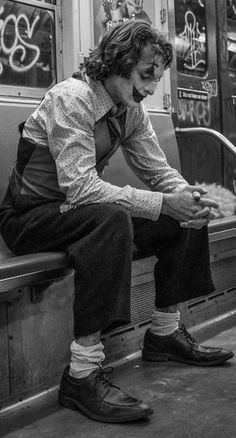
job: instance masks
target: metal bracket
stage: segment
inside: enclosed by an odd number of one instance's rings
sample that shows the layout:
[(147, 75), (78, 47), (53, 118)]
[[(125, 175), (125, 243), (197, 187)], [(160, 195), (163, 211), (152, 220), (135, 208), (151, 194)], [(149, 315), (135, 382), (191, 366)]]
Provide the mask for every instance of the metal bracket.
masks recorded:
[(44, 297), (44, 292), (53, 282), (54, 281), (50, 281), (42, 283), (41, 283), (31, 287), (31, 302), (35, 304), (42, 301)]

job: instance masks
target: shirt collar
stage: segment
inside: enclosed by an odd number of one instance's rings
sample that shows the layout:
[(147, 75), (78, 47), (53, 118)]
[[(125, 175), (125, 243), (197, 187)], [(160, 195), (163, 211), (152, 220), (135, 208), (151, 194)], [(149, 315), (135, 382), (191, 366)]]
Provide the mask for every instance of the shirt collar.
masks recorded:
[(103, 116), (109, 112), (109, 116), (112, 117), (116, 117), (120, 115), (124, 112), (126, 111), (126, 107), (122, 104), (116, 105), (107, 91), (103, 85), (102, 82), (93, 80), (86, 75), (86, 81), (95, 94), (94, 111), (95, 109), (95, 120), (96, 122), (102, 118)]

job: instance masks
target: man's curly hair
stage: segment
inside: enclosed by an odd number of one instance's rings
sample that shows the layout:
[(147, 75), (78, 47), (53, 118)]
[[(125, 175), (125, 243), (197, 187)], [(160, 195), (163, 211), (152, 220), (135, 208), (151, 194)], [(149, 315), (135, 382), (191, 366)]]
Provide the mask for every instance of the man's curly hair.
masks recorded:
[(154, 50), (154, 54), (161, 55), (166, 69), (170, 66), (173, 58), (173, 51), (172, 46), (163, 35), (156, 30), (147, 22), (143, 20), (128, 20), (123, 23), (117, 25), (104, 34), (99, 44), (95, 49), (90, 51), (89, 57), (85, 60), (85, 66), (86, 74), (93, 79), (101, 81), (114, 74), (119, 75), (125, 78), (129, 78), (133, 69), (139, 61), (141, 56), (141, 50), (150, 43)]

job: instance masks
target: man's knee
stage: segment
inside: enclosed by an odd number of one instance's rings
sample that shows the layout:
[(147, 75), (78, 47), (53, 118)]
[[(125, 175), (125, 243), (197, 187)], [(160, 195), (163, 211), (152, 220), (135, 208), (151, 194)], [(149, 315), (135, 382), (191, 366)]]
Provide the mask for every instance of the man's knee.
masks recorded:
[(180, 237), (181, 235), (185, 234), (187, 235), (189, 231), (188, 229), (184, 229), (180, 227), (179, 221), (169, 216), (165, 215), (160, 215), (159, 219), (155, 223), (153, 232), (153, 236), (160, 236), (158, 237), (162, 240), (166, 240), (168, 242), (174, 241)]
[(133, 227), (130, 212), (122, 206), (118, 204), (106, 204), (99, 203), (95, 204), (90, 204), (74, 210), (72, 214), (76, 215), (75, 216), (74, 220), (76, 219), (77, 215), (81, 223), (81, 218), (84, 219), (82, 226), (87, 223), (90, 231), (96, 229), (99, 234), (102, 233), (104, 238), (106, 237), (113, 238), (113, 240), (120, 238), (130, 240), (128, 239), (133, 239)]
[(123, 238), (129, 239), (129, 238), (133, 239), (133, 227), (130, 212), (127, 210), (122, 206), (115, 204), (111, 204), (109, 210), (109, 214), (106, 216), (109, 223), (109, 227), (111, 228), (113, 232), (119, 234), (117, 235), (122, 235)]

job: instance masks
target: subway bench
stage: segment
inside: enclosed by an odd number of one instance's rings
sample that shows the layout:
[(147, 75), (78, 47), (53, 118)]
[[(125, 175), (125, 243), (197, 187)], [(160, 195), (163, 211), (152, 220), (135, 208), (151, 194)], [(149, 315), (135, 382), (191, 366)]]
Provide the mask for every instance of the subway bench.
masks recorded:
[[(7, 247), (0, 236), (0, 301), (8, 300), (18, 295), (17, 290), (26, 286), (34, 288), (37, 287), (34, 291), (35, 295), (33, 299), (37, 300), (37, 294), (39, 299), (41, 292), (47, 288), (47, 285), (53, 281), (57, 281), (66, 276), (73, 275), (73, 267), (69, 265), (68, 259), (65, 252), (46, 252), (34, 253), (27, 255), (16, 256)], [(224, 240), (226, 238), (232, 238), (236, 233), (236, 216), (214, 220), (208, 225), (210, 243)], [(134, 246), (133, 259), (136, 260), (150, 256), (148, 254), (140, 253)]]
[[(73, 267), (70, 266), (66, 252), (60, 251), (56, 251), (33, 253), (26, 255), (16, 255), (7, 247), (0, 235), (0, 301), (12, 301), (12, 299), (17, 298), (21, 293), (21, 288), (28, 287), (32, 288), (32, 301), (38, 301), (42, 299), (42, 292), (52, 283), (60, 280), (65, 277), (73, 275), (74, 271)], [(141, 253), (134, 245), (133, 258), (135, 260), (150, 256), (148, 254)]]
[(33, 299), (38, 300), (42, 292), (52, 281), (56, 281), (69, 275), (73, 275), (73, 268), (69, 265), (66, 253), (64, 252), (48, 252), (34, 253), (27, 255), (16, 256), (8, 249), (3, 240), (0, 236), (0, 301), (10, 301), (21, 293), (21, 288), (25, 287), (29, 287), (33, 288), (35, 296)]

